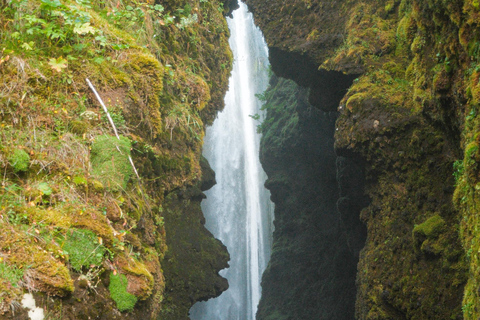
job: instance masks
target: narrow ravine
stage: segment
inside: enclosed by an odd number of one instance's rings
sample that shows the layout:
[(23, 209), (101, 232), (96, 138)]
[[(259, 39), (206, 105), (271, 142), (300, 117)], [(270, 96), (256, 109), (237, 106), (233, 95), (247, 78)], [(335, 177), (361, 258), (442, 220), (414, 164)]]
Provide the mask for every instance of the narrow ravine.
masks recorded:
[(230, 288), (218, 298), (196, 304), (190, 311), (191, 320), (254, 320), (261, 294), (260, 281), (270, 256), (273, 213), (273, 206), (270, 201), (270, 193), (263, 187), (266, 177), (259, 161), (259, 146), (260, 136), (256, 131), (257, 121), (251, 116), (261, 114), (260, 103), (255, 94), (264, 92), (268, 83), (268, 51), (261, 32), (255, 26), (245, 4), (240, 3), (240, 8), (233, 13), (233, 19), (228, 19), (228, 24), (231, 32), (230, 45), (234, 54), (234, 64), (228, 91), (225, 98), (226, 108), (218, 117), (213, 126), (207, 129), (203, 153), (216, 173), (217, 184), (210, 190), (206, 192), (207, 198), (201, 203), (206, 219), (206, 227), (227, 246), (231, 257), (230, 267), (220, 273), (229, 280)]

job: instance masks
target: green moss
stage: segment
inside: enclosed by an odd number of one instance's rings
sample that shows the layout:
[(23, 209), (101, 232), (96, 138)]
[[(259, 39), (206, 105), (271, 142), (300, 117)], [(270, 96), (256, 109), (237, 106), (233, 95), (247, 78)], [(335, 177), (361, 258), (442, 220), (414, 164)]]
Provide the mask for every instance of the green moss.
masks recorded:
[(117, 307), (121, 312), (126, 311), (132, 311), (137, 301), (136, 296), (131, 294), (127, 292), (128, 281), (125, 275), (121, 274), (115, 276), (112, 272), (110, 275), (110, 280), (109, 289), (111, 297), (116, 303)]
[(67, 232), (65, 241), (60, 240), (63, 244), (63, 252), (68, 255), (70, 264), (74, 270), (79, 271), (84, 267), (89, 267), (92, 265), (96, 266), (101, 265), (106, 250), (99, 242), (96, 235), (92, 231), (80, 229), (72, 229)]
[(420, 225), (416, 225), (413, 230), (414, 237), (419, 235), (423, 235), (427, 238), (434, 238), (438, 237), (439, 234), (445, 230), (446, 224), (443, 218), (438, 215), (434, 215), (421, 224)]
[(27, 171), (30, 163), (30, 157), (27, 152), (26, 152), (22, 149), (15, 149), (11, 155), (8, 159), (8, 160), (10, 164), (13, 168), (15, 172), (23, 172)]
[(103, 135), (96, 138), (91, 148), (91, 160), (93, 173), (103, 185), (112, 190), (125, 189), (128, 181), (133, 173), (133, 170), (129, 161), (131, 145), (130, 141), (126, 137), (121, 137), (120, 140), (112, 136)]
[(385, 4), (384, 10), (385, 8), (385, 12), (390, 13), (393, 11), (394, 7), (395, 4), (393, 0), (389, 1)]

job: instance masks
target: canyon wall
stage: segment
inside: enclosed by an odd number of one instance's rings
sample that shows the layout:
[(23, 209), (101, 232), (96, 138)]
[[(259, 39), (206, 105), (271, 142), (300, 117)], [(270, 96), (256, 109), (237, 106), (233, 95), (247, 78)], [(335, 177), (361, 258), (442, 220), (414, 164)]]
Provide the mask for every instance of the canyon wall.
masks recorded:
[[(205, 229), (200, 204), (204, 191), (214, 184), (214, 174), (201, 154), (204, 131), (223, 107), (232, 60), (228, 42), (229, 32), (224, 16), (230, 13), (229, 1), (144, 1), (29, 1), (0, 1), (0, 169), (2, 173), (0, 197), (0, 319), (28, 319), (27, 310), (21, 307), (24, 292), (32, 292), (38, 312), (51, 319), (188, 319), (188, 310), (195, 302), (219, 295), (229, 285), (217, 272), (228, 266), (229, 257), (225, 247)], [(109, 120), (86, 78), (90, 80), (111, 115)]]
[[(310, 90), (302, 92), (313, 106), (337, 116), (335, 127), (330, 130), (335, 146), (322, 152), (323, 157), (336, 155), (336, 181), (329, 180), (331, 198), (337, 199), (334, 215), (344, 235), (329, 246), (339, 255), (346, 251), (357, 269), (354, 277), (343, 264), (338, 268), (350, 281), (343, 281), (323, 268), (325, 263), (333, 265), (339, 260), (314, 241), (323, 241), (318, 232), (312, 235), (304, 228), (291, 228), (311, 220), (310, 225), (331, 225), (331, 217), (317, 213), (329, 211), (325, 204), (313, 202), (307, 219), (303, 207), (308, 202), (293, 190), (299, 182), (295, 172), (286, 173), (282, 160), (287, 168), (309, 164), (310, 171), (322, 170), (322, 164), (312, 162), (309, 157), (320, 159), (317, 148), (321, 143), (299, 150), (295, 144), (286, 145), (279, 156), (278, 149), (265, 147), (262, 154), (263, 163), (269, 176), (267, 184), (278, 207), (274, 248), (271, 264), (263, 280), (265, 294), (260, 304), (259, 319), (296, 319), (298, 314), (307, 319), (336, 319), (346, 307), (360, 319), (477, 319), (479, 314), (478, 271), (477, 165), (478, 157), (477, 112), (480, 70), (478, 66), (479, 30), (476, 22), (479, 15), (479, 5), (474, 1), (417, 1), (413, 0), (369, 1), (276, 1), (248, 0), (248, 4), (269, 45), (272, 69), (276, 75), (290, 79)], [(288, 100), (277, 100), (273, 91), (267, 97), (267, 104), (277, 106), (266, 121), (264, 144), (275, 145), (268, 136), (268, 129), (287, 140), (299, 136), (292, 123), (298, 116), (293, 106), (281, 108)], [(279, 266), (294, 265), (296, 279), (307, 280), (308, 284), (293, 283)], [(316, 139), (325, 139), (318, 130), (329, 130), (325, 123), (312, 124), (305, 132), (313, 133)], [(308, 182), (309, 189), (324, 192), (323, 179)], [(328, 298), (343, 291), (344, 304), (333, 304)], [(291, 248), (299, 241), (309, 244), (304, 251)], [(296, 295), (304, 286), (308, 300), (303, 300)], [(287, 291), (273, 295), (268, 293), (279, 288)], [(269, 128), (268, 120), (277, 124), (277, 128)], [(277, 165), (267, 158), (278, 158)], [(311, 270), (320, 275), (313, 279)]]

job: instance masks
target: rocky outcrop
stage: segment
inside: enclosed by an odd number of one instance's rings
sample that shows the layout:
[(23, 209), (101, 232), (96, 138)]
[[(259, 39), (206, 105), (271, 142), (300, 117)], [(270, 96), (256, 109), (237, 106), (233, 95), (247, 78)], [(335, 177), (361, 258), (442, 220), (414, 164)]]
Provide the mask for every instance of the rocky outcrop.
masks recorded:
[(225, 246), (218, 240), (204, 227), (205, 221), (200, 205), (201, 200), (206, 197), (202, 192), (212, 187), (215, 183), (215, 176), (206, 159), (201, 159), (203, 178), (197, 186), (182, 189), (168, 195), (166, 199), (165, 224), (172, 226), (169, 230), (167, 241), (168, 250), (163, 261), (164, 274), (166, 279), (166, 288), (164, 304), (160, 317), (166, 319), (177, 320), (186, 319), (193, 302), (206, 300), (219, 295), (229, 287), (226, 279), (218, 275), (218, 271), (228, 267), (229, 255)]

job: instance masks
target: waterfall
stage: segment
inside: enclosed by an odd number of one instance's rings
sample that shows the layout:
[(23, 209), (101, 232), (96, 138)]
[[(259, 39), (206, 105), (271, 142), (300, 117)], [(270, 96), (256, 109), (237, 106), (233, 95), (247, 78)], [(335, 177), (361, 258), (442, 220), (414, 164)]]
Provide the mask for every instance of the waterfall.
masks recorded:
[(231, 257), (229, 269), (221, 270), (220, 274), (228, 279), (230, 288), (218, 298), (195, 304), (190, 311), (191, 320), (254, 320), (261, 294), (260, 279), (269, 259), (271, 250), (271, 237), (273, 230), (273, 205), (270, 201), (270, 195), (263, 185), (266, 178), (259, 161), (259, 146), (260, 136), (256, 132), (258, 121), (249, 116), (261, 113), (260, 108), (261, 104), (255, 96), (256, 93), (263, 93), (268, 83), (268, 51), (260, 30), (254, 26), (252, 14), (248, 13), (246, 5), (240, 2), (240, 8), (233, 12), (233, 19), (227, 19), (231, 34), (229, 42), (234, 54), (234, 63), (228, 91), (225, 98), (226, 107), (219, 115), (212, 127), (207, 129), (203, 152), (216, 173), (217, 184), (210, 190), (206, 192), (207, 199), (202, 202), (202, 208), (206, 218), (206, 227), (227, 246)]

